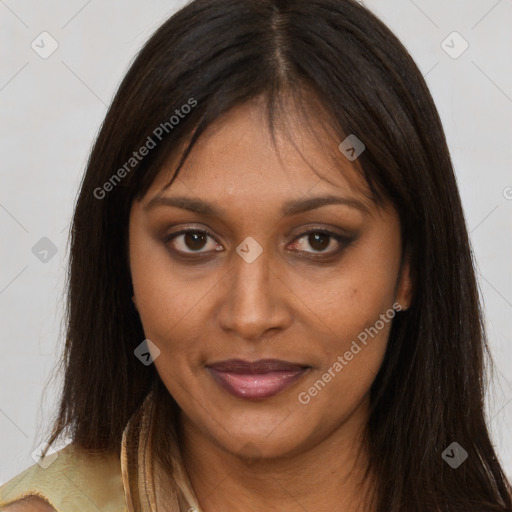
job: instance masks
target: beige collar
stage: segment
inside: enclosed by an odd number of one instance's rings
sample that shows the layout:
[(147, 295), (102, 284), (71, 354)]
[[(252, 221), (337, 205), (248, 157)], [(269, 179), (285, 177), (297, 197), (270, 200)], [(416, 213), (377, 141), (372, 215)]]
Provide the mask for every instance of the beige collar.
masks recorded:
[(149, 392), (141, 406), (130, 419), (123, 433), (121, 448), (121, 472), (127, 510), (129, 512), (201, 512), (198, 502), (182, 460), (175, 432), (174, 437), (175, 442), (169, 447), (173, 464), (173, 474), (169, 476), (151, 452), (151, 436), (155, 407), (153, 392)]

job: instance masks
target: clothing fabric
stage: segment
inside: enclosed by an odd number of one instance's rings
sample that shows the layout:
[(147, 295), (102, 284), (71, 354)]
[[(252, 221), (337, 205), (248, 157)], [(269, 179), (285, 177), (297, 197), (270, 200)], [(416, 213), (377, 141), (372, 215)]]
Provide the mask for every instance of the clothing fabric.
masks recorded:
[(56, 452), (57, 458), (45, 468), (44, 460), (31, 466), (0, 487), (0, 511), (9, 504), (28, 496), (34, 495), (44, 499), (58, 512), (202, 512), (182, 461), (176, 435), (170, 449), (173, 471), (169, 476), (151, 452), (151, 438), (155, 410), (153, 392), (150, 392), (141, 406), (131, 418), (123, 433), (120, 454), (85, 451), (71, 443)]

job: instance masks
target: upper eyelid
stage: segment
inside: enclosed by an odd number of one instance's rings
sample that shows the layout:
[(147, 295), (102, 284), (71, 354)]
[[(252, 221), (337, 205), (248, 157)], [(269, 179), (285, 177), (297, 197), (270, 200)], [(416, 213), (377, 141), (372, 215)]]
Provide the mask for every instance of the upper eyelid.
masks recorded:
[[(294, 240), (307, 234), (314, 232), (318, 232), (336, 236), (344, 237), (349, 238), (349, 235), (337, 232), (330, 228), (322, 227), (310, 226), (299, 233), (295, 235)], [(204, 233), (216, 239), (216, 235), (211, 231), (207, 228), (190, 226), (191, 227), (186, 226), (176, 231), (167, 235), (167, 239), (173, 237), (190, 232), (197, 232)]]
[[(311, 231), (326, 232), (336, 235), (349, 237), (353, 229), (349, 229), (337, 228), (328, 226), (324, 226), (313, 223), (309, 223), (297, 236), (300, 236)], [(180, 234), (184, 232), (204, 232), (215, 238), (216, 236), (211, 229), (201, 224), (196, 225), (192, 224), (188, 225), (186, 224), (179, 227), (177, 231), (169, 234), (169, 236)], [(291, 232), (292, 230), (288, 231)]]

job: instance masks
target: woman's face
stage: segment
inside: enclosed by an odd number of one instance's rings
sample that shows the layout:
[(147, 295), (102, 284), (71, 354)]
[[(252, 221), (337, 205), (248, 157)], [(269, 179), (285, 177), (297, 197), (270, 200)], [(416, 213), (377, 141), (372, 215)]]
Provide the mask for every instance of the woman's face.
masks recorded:
[[(253, 101), (233, 110), (209, 128), (191, 154), (172, 187), (160, 192), (172, 174), (171, 162), (164, 168), (144, 198), (132, 206), (129, 231), (129, 255), (136, 303), (146, 336), (161, 350), (154, 363), (164, 383), (181, 408), (183, 425), (233, 454), (246, 455), (255, 451), (268, 458), (306, 451), (336, 433), (359, 432), (367, 418), (369, 389), (383, 360), (395, 306), (407, 302), (410, 289), (407, 264), (400, 275), (401, 246), (399, 218), (393, 208), (378, 209), (364, 193), (365, 184), (350, 161), (336, 148), (341, 141), (326, 141), (324, 146), (301, 130), (298, 119), (294, 140), (307, 161), (314, 163), (316, 174), (288, 141), (278, 135), (282, 162), (274, 152), (261, 105)], [(329, 156), (338, 151), (337, 165)]]

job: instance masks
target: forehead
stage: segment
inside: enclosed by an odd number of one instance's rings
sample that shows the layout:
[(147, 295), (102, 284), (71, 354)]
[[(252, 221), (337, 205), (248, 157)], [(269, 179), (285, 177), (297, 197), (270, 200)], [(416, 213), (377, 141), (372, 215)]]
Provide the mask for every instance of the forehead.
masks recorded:
[(357, 162), (351, 162), (337, 149), (341, 141), (333, 131), (325, 128), (327, 124), (320, 115), (312, 119), (306, 119), (295, 111), (287, 109), (285, 118), (278, 121), (274, 130), (276, 145), (273, 144), (265, 107), (261, 99), (255, 99), (234, 108), (216, 120), (208, 127), (194, 146), (179, 173), (179, 177), (168, 189), (164, 189), (176, 169), (183, 146), (169, 157), (150, 188), (146, 197), (150, 199), (157, 193), (171, 195), (175, 192), (187, 192), (201, 197), (238, 198), (258, 196), (262, 199), (277, 200), (284, 195), (302, 196), (312, 192), (349, 193), (369, 203), (367, 185), (361, 174)]

